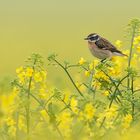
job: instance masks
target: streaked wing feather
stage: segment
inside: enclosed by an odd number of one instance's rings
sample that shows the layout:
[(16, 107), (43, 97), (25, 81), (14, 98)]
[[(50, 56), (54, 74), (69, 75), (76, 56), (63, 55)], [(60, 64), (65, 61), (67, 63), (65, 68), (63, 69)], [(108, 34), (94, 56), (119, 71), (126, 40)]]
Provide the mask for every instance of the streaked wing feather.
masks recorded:
[(103, 38), (102, 38), (94, 43), (101, 49), (108, 50), (112, 52), (116, 52), (121, 53), (121, 51), (117, 50), (118, 49), (107, 40)]

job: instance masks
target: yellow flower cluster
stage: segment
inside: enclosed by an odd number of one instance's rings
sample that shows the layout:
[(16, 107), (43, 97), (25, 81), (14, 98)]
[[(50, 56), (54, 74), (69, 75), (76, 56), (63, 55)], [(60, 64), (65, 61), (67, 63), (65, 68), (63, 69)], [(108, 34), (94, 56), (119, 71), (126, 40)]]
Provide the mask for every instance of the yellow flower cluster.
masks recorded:
[(100, 127), (105, 118), (105, 126), (107, 129), (112, 128), (112, 130), (115, 126), (114, 125), (114, 121), (118, 114), (118, 106), (117, 106), (113, 104), (110, 108), (104, 109), (106, 110), (102, 113), (99, 113), (99, 118), (97, 120), (97, 126)]
[(58, 119), (58, 123), (59, 121), (60, 123), (59, 127), (61, 131), (62, 131), (64, 136), (67, 138), (69, 138), (71, 133), (71, 128), (73, 120), (72, 116), (71, 116), (70, 112), (64, 111), (66, 112), (63, 112), (59, 115), (57, 119)]
[(95, 114), (96, 109), (93, 107), (92, 103), (87, 103), (85, 106), (84, 111), (84, 115), (87, 120), (92, 121)]
[(122, 41), (118, 40), (115, 42), (115, 44), (118, 48), (122, 47)]
[(94, 62), (89, 63), (88, 68), (88, 70), (85, 70), (85, 76), (88, 77), (91, 75), (92, 76), (94, 72), (96, 66), (98, 65), (99, 61), (97, 60), (92, 61)]
[[(0, 132), (2, 127), (6, 133), (13, 139), (19, 135), (26, 135), (27, 137), (32, 134), (48, 132), (47, 134), (43, 134), (46, 140), (51, 139), (58, 139), (61, 137), (66, 140), (75, 139), (93, 139), (100, 138), (104, 136), (111, 130), (116, 130), (121, 127), (120, 131), (129, 129), (131, 124), (133, 120), (132, 115), (130, 115), (132, 108), (132, 99), (138, 103), (140, 103), (136, 100), (140, 98), (135, 97), (134, 93), (132, 97), (131, 91), (139, 92), (139, 81), (135, 81), (136, 77), (134, 77), (134, 81), (130, 81), (136, 86), (130, 88), (126, 88), (127, 78), (120, 84), (120, 79), (124, 78), (124, 73), (125, 75), (129, 74), (125, 70), (127, 67), (127, 57), (114, 57), (110, 60), (102, 63), (97, 60), (90, 62), (86, 61), (82, 56), (78, 63), (77, 68), (84, 72), (85, 76), (81, 76), (80, 72), (75, 76), (78, 76), (77, 80), (71, 75), (74, 73), (67, 73), (70, 80), (74, 86), (76, 90), (71, 91), (69, 86), (62, 90), (57, 89), (56, 86), (49, 87), (47, 82), (46, 84), (47, 76), (47, 72), (41, 67), (28, 66), (24, 67), (22, 66), (16, 69), (17, 77), (12, 93), (8, 94), (0, 94), (0, 116)], [(132, 65), (138, 66), (139, 54), (136, 52), (132, 54)], [(139, 48), (140, 40), (139, 36), (135, 38), (134, 47)], [(117, 47), (122, 47), (122, 41), (118, 40), (115, 43)], [(64, 66), (65, 72), (69, 72), (66, 66), (65, 68)], [(126, 50), (125, 54), (129, 54), (129, 50)], [(135, 113), (138, 115), (137, 109), (135, 109)], [(124, 116), (125, 112), (130, 113)], [(123, 91), (122, 95), (119, 94)], [(130, 76), (130, 80), (132, 80)]]
[(78, 104), (78, 100), (75, 99), (75, 97), (72, 97), (70, 104), (72, 111), (77, 114), (78, 112), (78, 107), (77, 109)]
[(16, 123), (12, 117), (8, 117), (5, 121), (7, 125), (9, 128), (8, 129), (8, 133), (13, 136), (17, 135), (16, 134), (16, 125), (15, 127)]
[(103, 92), (104, 97), (105, 96), (109, 96), (110, 92), (106, 90), (106, 91)]
[(46, 71), (40, 71), (38, 72), (37, 70), (37, 72), (33, 70), (34, 69), (30, 67), (24, 68), (22, 66), (16, 69), (16, 71), (17, 75), (19, 79), (19, 81), (22, 85), (23, 83), (24, 85), (26, 78), (34, 77), (33, 78), (36, 83), (39, 82), (43, 82), (41, 81), (46, 80), (46, 75), (47, 75)]
[(127, 115), (123, 117), (122, 126), (122, 127), (126, 129), (129, 128), (132, 121), (132, 115), (131, 114), (127, 114)]
[(93, 107), (92, 103), (87, 103), (82, 111), (79, 111), (78, 116), (78, 120), (81, 121), (90, 121), (88, 122), (92, 121), (95, 115), (96, 110), (94, 106)]
[(109, 81), (109, 78), (104, 72), (100, 71), (96, 71), (95, 75), (94, 73), (94, 78), (97, 79), (102, 79), (106, 81)]
[(136, 47), (137, 52), (140, 53), (140, 36), (138, 36), (134, 38), (134, 43), (133, 41), (134, 49)]
[(82, 65), (86, 63), (86, 61), (82, 56), (79, 61), (79, 65)]

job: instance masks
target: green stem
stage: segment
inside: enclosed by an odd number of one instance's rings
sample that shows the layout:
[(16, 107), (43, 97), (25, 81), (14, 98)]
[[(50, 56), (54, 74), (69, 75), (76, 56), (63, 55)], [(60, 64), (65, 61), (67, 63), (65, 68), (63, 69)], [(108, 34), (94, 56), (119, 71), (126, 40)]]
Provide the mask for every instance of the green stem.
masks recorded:
[(89, 81), (89, 89), (88, 94), (90, 92), (92, 88), (92, 84), (94, 71), (93, 69), (90, 74)]
[[(116, 88), (113, 94), (113, 98), (112, 96), (111, 100), (109, 104), (109, 107), (110, 109), (115, 98), (117, 90), (118, 90), (120, 85), (123, 81), (124, 80), (129, 76), (127, 75), (121, 79), (117, 85), (115, 83), (116, 87)], [(106, 117), (104, 117), (102, 122), (100, 126), (100, 129), (102, 127), (106, 119)]]
[(133, 93), (139, 92), (140, 90), (140, 89), (136, 89), (138, 90), (134, 90)]
[[(46, 108), (42, 103), (43, 102), (41, 102), (32, 94), (30, 94), (40, 105), (46, 112), (51, 118), (51, 115)], [(63, 136), (61, 132), (55, 122), (54, 125), (56, 129), (62, 140), (64, 140)]]
[(35, 70), (35, 66), (37, 59), (37, 57), (34, 61), (32, 68), (33, 70), (32, 76), (29, 78), (29, 82), (27, 92), (27, 101), (28, 99), (26, 110), (26, 114), (27, 128), (27, 132), (28, 138), (29, 140), (30, 128), (30, 95), (31, 85), (33, 77), (33, 74)]
[[(131, 66), (131, 62), (132, 56), (133, 45), (135, 34), (136, 26), (134, 26), (133, 29), (131, 41), (130, 48), (130, 50), (128, 62), (128, 70)], [(128, 76), (127, 83), (128, 90), (130, 87), (130, 76)]]
[(54, 58), (53, 60), (65, 71), (69, 78), (72, 83), (80, 95), (84, 98), (84, 96), (77, 86), (76, 85), (70, 74), (66, 68), (56, 60)]
[(117, 91), (119, 88), (119, 87), (123, 80), (125, 80), (128, 76), (127, 74), (126, 76), (122, 78), (116, 86), (116, 88), (113, 94), (113, 96), (109, 105), (109, 109), (110, 108), (112, 104), (114, 99), (115, 99)]
[[(115, 83), (114, 81), (105, 71), (101, 70), (110, 80), (112, 83), (116, 88), (115, 90), (117, 90), (115, 92), (118, 90), (121, 96), (121, 93), (118, 87)], [(119, 83), (121, 84), (120, 81)]]
[[(46, 108), (42, 103), (43, 102), (39, 101), (39, 99), (32, 94), (30, 92), (30, 96), (43, 108), (50, 117), (51, 115)], [(64, 140), (63, 136), (61, 132), (56, 124), (54, 124), (55, 127), (62, 140)], [(24, 90), (26, 93), (27, 90), (23, 87), (18, 84), (15, 84)]]
[(85, 83), (82, 84), (88, 89), (95, 94), (95, 90), (94, 90), (91, 88)]
[[(30, 93), (30, 96), (43, 108), (50, 117), (51, 117), (51, 115), (46, 108), (47, 107), (42, 104), (42, 103), (37, 97)], [(61, 140), (64, 140), (63, 136), (61, 132), (56, 124), (54, 124), (55, 127), (57, 131), (61, 138)], [(27, 89), (26, 89), (17, 83), (15, 84), (22, 89), (26, 92), (27, 92)]]
[(134, 102), (134, 80), (132, 76), (131, 86), (132, 96), (132, 117), (134, 118), (135, 105)]

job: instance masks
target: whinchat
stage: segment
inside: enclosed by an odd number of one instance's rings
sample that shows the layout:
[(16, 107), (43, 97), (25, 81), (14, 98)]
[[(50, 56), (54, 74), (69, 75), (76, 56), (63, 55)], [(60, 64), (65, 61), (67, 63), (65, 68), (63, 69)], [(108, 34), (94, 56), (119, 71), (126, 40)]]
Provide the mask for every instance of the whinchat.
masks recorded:
[(96, 57), (103, 60), (107, 58), (111, 58), (113, 56), (128, 56), (124, 54), (120, 51), (113, 45), (107, 40), (104, 38), (95, 33), (91, 33), (93, 34), (89, 34), (85, 39), (86, 40), (88, 40), (88, 46), (92, 54)]

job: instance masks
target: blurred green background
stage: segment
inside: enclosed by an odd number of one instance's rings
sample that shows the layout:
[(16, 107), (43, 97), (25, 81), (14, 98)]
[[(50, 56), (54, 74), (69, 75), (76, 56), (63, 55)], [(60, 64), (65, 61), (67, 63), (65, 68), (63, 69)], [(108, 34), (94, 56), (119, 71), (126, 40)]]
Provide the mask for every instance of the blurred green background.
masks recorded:
[(10, 74), (14, 74), (16, 67), (22, 65), (25, 59), (33, 52), (37, 52), (41, 54), (46, 58), (50, 53), (55, 52), (59, 55), (61, 59), (66, 59), (70, 61), (78, 61), (81, 56), (87, 59), (91, 59), (93, 58), (89, 51), (87, 47), (87, 43), (83, 39), (86, 35), (92, 32), (96, 32), (113, 42), (118, 39), (123, 39), (124, 31), (123, 29), (130, 19), (135, 18), (135, 17), (140, 18), (140, 0), (6, 0), (2, 1), (0, 1), (0, 64), (0, 77)]

